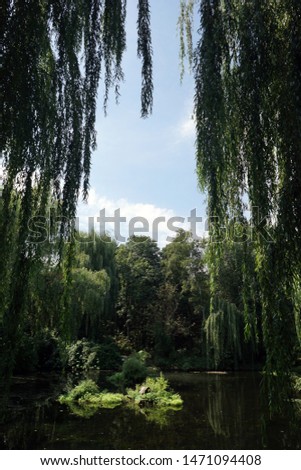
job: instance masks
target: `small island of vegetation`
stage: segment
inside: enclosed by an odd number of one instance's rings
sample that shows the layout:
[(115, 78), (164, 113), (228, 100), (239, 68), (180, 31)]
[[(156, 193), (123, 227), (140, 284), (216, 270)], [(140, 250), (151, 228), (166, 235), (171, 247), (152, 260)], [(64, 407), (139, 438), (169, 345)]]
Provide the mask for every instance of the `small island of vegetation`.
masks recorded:
[(92, 379), (83, 380), (66, 394), (59, 397), (59, 403), (68, 405), (71, 411), (75, 414), (82, 416), (90, 417), (100, 408), (108, 408), (112, 409), (121, 405), (141, 407), (149, 407), (159, 408), (163, 413), (169, 410), (181, 410), (183, 402), (179, 394), (175, 393), (169, 389), (169, 385), (162, 372), (158, 378), (149, 377), (141, 384), (137, 384), (135, 388), (131, 388), (127, 389), (125, 394), (108, 392), (107, 390), (101, 391), (96, 383)]

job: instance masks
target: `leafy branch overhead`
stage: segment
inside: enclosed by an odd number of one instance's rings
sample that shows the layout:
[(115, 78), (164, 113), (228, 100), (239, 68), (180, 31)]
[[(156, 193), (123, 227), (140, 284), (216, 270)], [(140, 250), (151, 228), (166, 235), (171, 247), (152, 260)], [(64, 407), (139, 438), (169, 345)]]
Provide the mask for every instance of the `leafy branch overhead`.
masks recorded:
[[(2, 54), (2, 69), (1, 94), (3, 98), (2, 125), (0, 148), (5, 160), (7, 176), (6, 192), (16, 180), (23, 187), (24, 199), (30, 198), (28, 193), (34, 182), (42, 195), (50, 192), (59, 199), (63, 199), (64, 215), (73, 215), (82, 183), (85, 199), (88, 193), (91, 153), (96, 145), (95, 120), (97, 91), (100, 79), (104, 80), (104, 108), (107, 109), (109, 90), (113, 87), (118, 98), (120, 83), (124, 79), (121, 64), (126, 45), (126, 0), (88, 0), (44, 1), (38, 2), (6, 2), (1, 16), (5, 25), (1, 38)], [(138, 36), (138, 55), (142, 60), (141, 114), (145, 117), (152, 111), (152, 57), (150, 15), (148, 0), (139, 0), (137, 28)], [(29, 177), (31, 184), (26, 192), (26, 181)]]

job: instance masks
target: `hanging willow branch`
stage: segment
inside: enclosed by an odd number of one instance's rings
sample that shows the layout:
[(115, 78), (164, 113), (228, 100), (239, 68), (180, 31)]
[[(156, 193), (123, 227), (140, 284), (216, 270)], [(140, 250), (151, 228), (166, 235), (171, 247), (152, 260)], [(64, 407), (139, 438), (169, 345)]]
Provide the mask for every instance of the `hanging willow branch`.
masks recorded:
[[(4, 159), (5, 175), (0, 233), (1, 244), (0, 271), (6, 290), (5, 300), (1, 299), (2, 304), (0, 318), (4, 316), (7, 328), (6, 346), (13, 358), (14, 344), (25, 304), (28, 275), (33, 257), (38, 253), (38, 248), (32, 251), (28, 239), (30, 221), (34, 215), (44, 216), (51, 200), (61, 218), (61, 231), (62, 241), (70, 232), (70, 219), (74, 218), (78, 199), (82, 190), (84, 199), (88, 198), (91, 152), (96, 148), (95, 124), (97, 92), (100, 79), (104, 81), (104, 108), (106, 112), (110, 88), (114, 88), (117, 99), (123, 75), (121, 64), (126, 45), (125, 23), (126, 17), (126, 0), (13, 0), (1, 2), (1, 28), (0, 33), (1, 55), (1, 79), (0, 83), (1, 113), (0, 152)], [(146, 117), (152, 110), (152, 54), (150, 30), (150, 10), (148, 1), (140, 0), (139, 4), (138, 21), (138, 54), (142, 59), (142, 87), (141, 98), (142, 116)], [(19, 235), (14, 235), (17, 247), (13, 256), (10, 252), (10, 232), (15, 225), (13, 207), (15, 198), (18, 202)]]
[(197, 0), (180, 0), (180, 14), (178, 20), (178, 29), (180, 41), (180, 50), (179, 54), (180, 62), (180, 80), (182, 81), (184, 75), (185, 69), (185, 59), (187, 59), (189, 67), (189, 71), (193, 70), (192, 69), (193, 63), (193, 33), (192, 35), (193, 23), (194, 7)]
[[(251, 1), (229, 0), (201, 0), (200, 5), (200, 38), (195, 51), (194, 73), (195, 77), (195, 112), (197, 135), (197, 165), (200, 185), (208, 191), (208, 211), (211, 222), (211, 234), (219, 233), (232, 216), (241, 216), (246, 199), (251, 206), (253, 233), (252, 240), (256, 255), (256, 269), (260, 285), (260, 296), (263, 319), (263, 336), (266, 353), (266, 375), (272, 384), (274, 400), (279, 398), (278, 405), (288, 393), (289, 376), (296, 339), (295, 314), (298, 309), (294, 304), (296, 297), (294, 288), (301, 269), (301, 108), (300, 38), (301, 34), (301, 3), (295, 0), (257, 0)], [(249, 275), (245, 272), (244, 307), (249, 329), (255, 327), (250, 318), (254, 305), (247, 293)], [(212, 291), (214, 291), (216, 264), (222, 250), (215, 245), (211, 249)]]
[(138, 42), (137, 53), (139, 58), (142, 58), (142, 79), (141, 102), (141, 116), (146, 117), (152, 112), (153, 98), (152, 68), (152, 48), (151, 39), (150, 16), (149, 0), (138, 0), (138, 19), (137, 23), (138, 31)]
[(230, 364), (236, 368), (241, 357), (242, 329), (242, 316), (235, 306), (235, 305), (223, 301), (217, 297), (214, 297), (212, 303), (212, 311), (207, 319), (205, 323), (206, 346), (207, 352), (208, 365), (211, 369), (212, 366), (217, 369), (220, 367), (229, 367)]

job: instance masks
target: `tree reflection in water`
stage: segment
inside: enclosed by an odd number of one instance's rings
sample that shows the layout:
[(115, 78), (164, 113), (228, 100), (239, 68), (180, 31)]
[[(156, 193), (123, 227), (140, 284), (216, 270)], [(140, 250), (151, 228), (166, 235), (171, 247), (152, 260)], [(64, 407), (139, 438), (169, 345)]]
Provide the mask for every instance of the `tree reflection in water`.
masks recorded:
[(124, 406), (111, 410), (103, 408), (90, 417), (71, 414), (67, 407), (59, 404), (56, 399), (62, 391), (61, 386), (53, 387), (37, 379), (28, 379), (14, 385), (0, 423), (0, 448), (5, 449), (194, 449), (301, 449), (300, 418), (298, 423), (298, 427), (294, 427), (287, 417), (270, 420), (268, 413), (264, 413), (259, 394), (261, 377), (257, 374), (248, 373), (228, 374), (224, 375), (200, 373), (201, 374), (181, 373), (167, 375), (172, 388), (182, 396), (184, 403), (182, 410), (163, 413), (159, 410), (139, 409), (134, 410)]
[(242, 382), (235, 385), (235, 387), (225, 387), (224, 385), (223, 376), (216, 374), (213, 381), (208, 382), (208, 404), (207, 417), (211, 427), (215, 435), (223, 436), (228, 438), (232, 435), (236, 435), (243, 431), (243, 409), (245, 408), (244, 389)]

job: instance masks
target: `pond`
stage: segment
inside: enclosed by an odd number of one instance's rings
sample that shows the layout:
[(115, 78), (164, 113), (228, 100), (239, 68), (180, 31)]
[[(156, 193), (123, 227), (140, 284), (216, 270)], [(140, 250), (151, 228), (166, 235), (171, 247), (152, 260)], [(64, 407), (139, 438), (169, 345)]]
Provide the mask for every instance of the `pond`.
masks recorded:
[(261, 409), (260, 394), (260, 375), (253, 373), (219, 374), (211, 373), (173, 373), (166, 375), (173, 389), (181, 394), (184, 402), (182, 411), (170, 411), (165, 414), (148, 414), (146, 409), (136, 410), (120, 407), (112, 410), (100, 409), (91, 418), (80, 417), (71, 413), (66, 406), (61, 405), (51, 397), (59, 393), (61, 385), (58, 377), (38, 378), (15, 378), (9, 401), (5, 408), (7, 417), (0, 422), (0, 449), (63, 449), (67, 450), (102, 449), (184, 449), (188, 450), (199, 449), (207, 450), (222, 449), (301, 449), (300, 421), (296, 424), (287, 419), (269, 421)]

